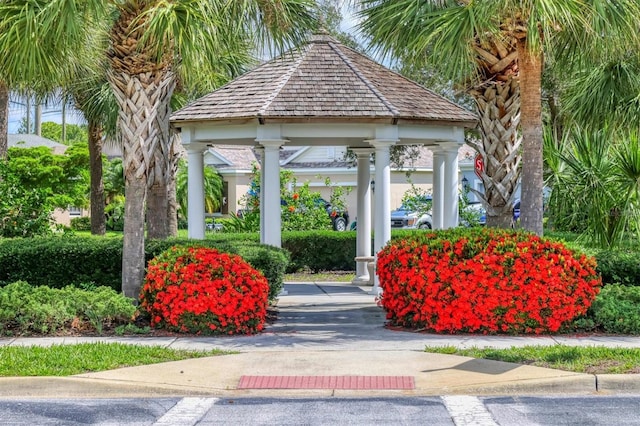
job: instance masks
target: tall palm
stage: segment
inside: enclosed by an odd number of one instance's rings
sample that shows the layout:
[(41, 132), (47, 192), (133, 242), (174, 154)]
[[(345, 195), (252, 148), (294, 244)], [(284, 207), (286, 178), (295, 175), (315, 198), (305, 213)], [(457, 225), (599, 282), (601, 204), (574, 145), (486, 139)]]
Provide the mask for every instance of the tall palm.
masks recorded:
[[(102, 0), (90, 0), (79, 2), (60, 0), (5, 0), (0, 3), (0, 50), (3, 56), (0, 66), (0, 159), (5, 158), (7, 146), (9, 91), (27, 89), (41, 96), (57, 88), (69, 70), (68, 53), (73, 51), (84, 42), (85, 24), (92, 13), (102, 10)], [(66, 19), (57, 19), (64, 15)]]
[(428, 60), (443, 65), (442, 70), (458, 81), (470, 79), (476, 82), (482, 81), (483, 73), (479, 72), (478, 59), (487, 56), (485, 46), (495, 46), (498, 42), (507, 48), (509, 53), (498, 61), (496, 65), (515, 59), (517, 64), (516, 76), (520, 94), (520, 124), (522, 139), (522, 225), (526, 229), (542, 235), (543, 189), (541, 80), (545, 56), (555, 55), (557, 61), (581, 60), (597, 49), (605, 49), (611, 45), (620, 45), (638, 39), (637, 22), (639, 7), (636, 0), (622, 0), (614, 2), (606, 0), (496, 0), (492, 1), (450, 0), (362, 0), (361, 29), (386, 53), (391, 53), (410, 60)]
[(144, 212), (147, 190), (168, 167), (157, 162), (158, 158), (166, 158), (171, 151), (169, 126), (170, 102), (177, 80), (177, 74), (191, 64), (198, 64), (203, 68), (209, 65), (219, 65), (224, 59), (230, 67), (243, 65), (235, 61), (235, 52), (245, 52), (247, 41), (259, 44), (271, 39), (279, 44), (286, 40), (300, 40), (312, 21), (309, 11), (310, 0), (273, 0), (268, 2), (256, 0), (229, 0), (216, 2), (187, 0), (168, 2), (156, 0), (113, 1), (117, 11), (117, 18), (111, 30), (111, 48), (108, 53), (110, 64), (109, 79), (119, 105), (118, 127), (123, 146), (125, 178), (125, 221), (123, 255), (123, 293), (131, 297), (137, 297), (144, 276)]

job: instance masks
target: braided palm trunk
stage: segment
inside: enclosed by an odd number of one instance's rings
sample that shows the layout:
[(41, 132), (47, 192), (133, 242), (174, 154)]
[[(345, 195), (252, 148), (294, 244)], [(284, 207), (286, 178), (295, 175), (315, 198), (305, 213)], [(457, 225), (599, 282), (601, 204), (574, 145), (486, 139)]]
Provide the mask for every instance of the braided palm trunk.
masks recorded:
[(480, 121), (479, 126), (482, 138), (480, 142), (472, 141), (468, 142), (481, 156), (484, 162), (484, 170), (481, 175), (485, 193), (473, 192), (482, 200), (487, 212), (487, 226), (505, 228), (513, 226), (512, 209), (520, 173), (520, 152), (521, 138), (518, 132), (521, 102), (520, 95), (520, 87), (517, 77), (519, 71), (517, 62), (518, 52), (515, 44), (497, 38), (490, 41), (478, 42), (474, 47), (477, 54), (477, 62), (484, 81), (469, 91), (476, 101)]
[[(147, 227), (147, 236), (151, 239), (164, 239), (171, 235), (169, 220), (170, 198), (171, 188), (175, 188), (175, 184), (171, 182), (174, 178), (175, 172), (172, 164), (173, 140), (169, 131), (169, 117), (171, 112), (169, 102), (166, 102), (157, 109), (156, 124), (159, 139), (155, 149), (153, 166), (148, 175), (148, 197), (146, 209)], [(175, 78), (171, 78), (169, 100), (175, 87)]]
[(490, 82), (487, 87), (476, 89), (472, 93), (476, 101), (480, 120), (479, 126), (482, 137), (481, 143), (468, 142), (483, 158), (485, 167), (481, 177), (484, 185), (484, 194), (475, 193), (484, 201), (487, 212), (487, 227), (509, 228), (513, 225), (512, 209), (520, 173), (520, 152), (521, 138), (517, 130), (520, 119), (520, 92), (518, 82), (511, 78), (506, 82)]
[(109, 79), (119, 105), (117, 125), (123, 148), (123, 164), (125, 179), (125, 215), (123, 249), (122, 288), (124, 295), (137, 300), (144, 277), (145, 267), (145, 241), (144, 237), (145, 207), (149, 177), (155, 177), (157, 152), (165, 128), (159, 124), (165, 116), (175, 83), (175, 79), (172, 73), (164, 71), (149, 72), (133, 75), (115, 71), (110, 73)]

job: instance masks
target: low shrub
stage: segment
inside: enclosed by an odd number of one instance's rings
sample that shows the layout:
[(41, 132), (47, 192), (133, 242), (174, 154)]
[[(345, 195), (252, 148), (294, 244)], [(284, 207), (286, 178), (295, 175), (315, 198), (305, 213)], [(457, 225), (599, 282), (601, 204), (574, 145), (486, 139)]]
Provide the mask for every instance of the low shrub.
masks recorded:
[(291, 253), (291, 262), (288, 272), (293, 272), (303, 269), (307, 269), (314, 272), (336, 270), (355, 270), (356, 242), (356, 233), (351, 231), (347, 232), (325, 231), (291, 231), (283, 234), (282, 247)]
[(631, 334), (640, 334), (640, 287), (631, 287), (613, 284), (604, 287), (590, 308), (590, 315), (594, 320), (596, 325), (603, 331), (608, 333)]
[(601, 282), (595, 271), (595, 260), (573, 252), (559, 243), (543, 239), (528, 233), (481, 228), (459, 229), (422, 233), (392, 241), (379, 253), (377, 269), (383, 294), (381, 302), (391, 323), (399, 326), (432, 330), (436, 332), (531, 333), (555, 332), (574, 318), (585, 313), (598, 292)]
[(52, 335), (65, 331), (93, 331), (99, 334), (106, 328), (111, 328), (130, 321), (135, 312), (135, 308), (130, 300), (106, 287), (100, 287), (84, 290), (69, 286), (62, 289), (54, 289), (44, 286), (34, 287), (23, 281), (19, 281), (0, 288), (0, 335), (22, 335), (39, 334)]
[(266, 278), (238, 256), (222, 253), (214, 249), (176, 246), (162, 253), (150, 262), (140, 298), (140, 308), (150, 315), (152, 327), (165, 328), (173, 331), (203, 334), (252, 334), (263, 329), (267, 311), (269, 287)]
[(602, 275), (603, 284), (612, 284), (616, 283), (629, 286), (640, 286), (640, 260), (636, 252), (622, 251), (615, 251), (609, 250), (607, 251), (601, 251), (596, 254), (597, 265), (597, 271)]
[(91, 229), (91, 218), (89, 217), (75, 217), (77, 218), (72, 218), (70, 221), (70, 228), (75, 231), (90, 231)]
[[(60, 237), (20, 239), (0, 239), (0, 285), (20, 280), (28, 282), (32, 285), (44, 285), (54, 288), (60, 288), (67, 285), (79, 285), (83, 283), (91, 283), (97, 286), (107, 286), (121, 292), (122, 250), (122, 238), (65, 236)], [(147, 261), (174, 245), (193, 245), (213, 247), (222, 251), (238, 254), (267, 277), (271, 288), (270, 298), (274, 298), (282, 289), (285, 270), (289, 262), (288, 253), (284, 250), (250, 241), (223, 237), (219, 240), (195, 240), (181, 239), (153, 240), (147, 241), (145, 249)]]

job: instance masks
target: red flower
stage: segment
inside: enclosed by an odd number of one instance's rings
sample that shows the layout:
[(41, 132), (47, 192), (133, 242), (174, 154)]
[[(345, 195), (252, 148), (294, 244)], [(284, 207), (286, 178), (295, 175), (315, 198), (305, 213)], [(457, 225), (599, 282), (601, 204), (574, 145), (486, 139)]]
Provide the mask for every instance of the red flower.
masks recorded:
[(582, 255), (578, 257), (562, 245), (525, 233), (482, 229), (464, 231), (452, 230), (420, 234), (398, 241), (392, 241), (378, 255), (377, 272), (384, 292), (380, 303), (387, 311), (387, 317), (393, 324), (407, 327), (428, 329), (438, 332), (539, 333), (556, 331), (573, 318), (585, 313), (597, 294), (601, 282), (595, 271), (595, 261)]
[(219, 252), (214, 249), (173, 247), (150, 262), (146, 279), (141, 292), (141, 306), (151, 315), (153, 327), (163, 327), (175, 331), (209, 334), (217, 333), (226, 334), (247, 334), (254, 333), (263, 329), (268, 301), (269, 286), (263, 275), (254, 269), (238, 256)]

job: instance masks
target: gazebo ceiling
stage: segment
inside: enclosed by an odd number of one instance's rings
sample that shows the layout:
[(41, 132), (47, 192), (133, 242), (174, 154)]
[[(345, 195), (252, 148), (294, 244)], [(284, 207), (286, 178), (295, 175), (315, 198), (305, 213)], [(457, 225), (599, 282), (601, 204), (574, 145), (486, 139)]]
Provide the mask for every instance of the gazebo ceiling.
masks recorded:
[(171, 117), (171, 122), (176, 128), (204, 122), (226, 124), (328, 123), (349, 123), (441, 125), (464, 127), (475, 127), (477, 120), (474, 114), (410, 80), (390, 70), (324, 34), (313, 36), (309, 43), (297, 50), (292, 50), (248, 72), (224, 86), (177, 111)]

